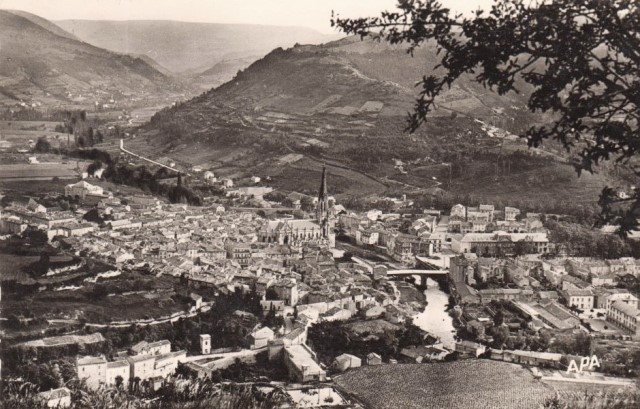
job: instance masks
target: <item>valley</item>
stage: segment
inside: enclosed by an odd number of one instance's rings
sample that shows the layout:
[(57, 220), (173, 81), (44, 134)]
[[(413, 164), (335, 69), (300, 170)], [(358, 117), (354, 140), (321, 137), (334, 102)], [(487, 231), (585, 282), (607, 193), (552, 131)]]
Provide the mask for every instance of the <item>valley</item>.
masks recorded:
[[(432, 38), (407, 53), (407, 42), (387, 41), (342, 27), (352, 37), (295, 25), (265, 25), (275, 17), (261, 12), (259, 24), (188, 22), (157, 18), (159, 10), (131, 11), (140, 4), (115, 2), (96, 20), (85, 9), (48, 19), (21, 10), (0, 10), (0, 321), (3, 405), (16, 409), (41, 407), (170, 409), (215, 407), (268, 409), (313, 408), (523, 408), (604, 407), (613, 402), (621, 409), (637, 407), (639, 366), (640, 233), (620, 234), (623, 218), (603, 220), (603, 190), (620, 201), (616, 213), (637, 197), (637, 161), (599, 160), (590, 169), (579, 155), (584, 148), (611, 149), (613, 139), (581, 134), (581, 125), (569, 131), (576, 144), (564, 144), (562, 136), (529, 146), (523, 137), (530, 127), (555, 124), (560, 114), (552, 109), (541, 112), (535, 84), (520, 73), (513, 78), (514, 89), (498, 92), (468, 69), (437, 96), (422, 125), (409, 133), (410, 113), (420, 111), (421, 79), (451, 70)], [(400, 2), (399, 7), (440, 7), (438, 2)], [(424, 35), (419, 24), (398, 23), (413, 35)], [(556, 89), (557, 105), (578, 96)], [(449, 39), (487, 28), (481, 24), (455, 33)], [(173, 8), (176, 20), (192, 6)], [(488, 64), (501, 57), (483, 49)], [(202, 15), (203, 21), (225, 21), (222, 16)], [(503, 42), (500, 29), (486, 34)], [(584, 369), (586, 360), (599, 365)]]

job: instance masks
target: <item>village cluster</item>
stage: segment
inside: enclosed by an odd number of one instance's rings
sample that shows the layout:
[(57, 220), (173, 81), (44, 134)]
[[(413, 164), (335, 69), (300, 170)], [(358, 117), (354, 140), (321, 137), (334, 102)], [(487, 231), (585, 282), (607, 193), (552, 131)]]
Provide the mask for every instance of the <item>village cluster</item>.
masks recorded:
[[(193, 316), (212, 307), (197, 292), (204, 288), (222, 292), (256, 293), (260, 298), (264, 314), (273, 313), (286, 319), (286, 324), (279, 330), (258, 326), (249, 334), (251, 349), (239, 351), (212, 351), (210, 334), (200, 334), (200, 355), (188, 356), (187, 351), (172, 351), (169, 341), (135, 344), (109, 362), (104, 356), (77, 356), (76, 373), (91, 388), (148, 380), (156, 388), (182, 363), (201, 378), (240, 359), (251, 362), (258, 353), (267, 351), (270, 360), (278, 360), (285, 365), (292, 382), (301, 383), (326, 381), (328, 368), (322, 366), (307, 341), (308, 328), (318, 322), (349, 320), (353, 317), (401, 323), (417, 313), (411, 304), (401, 303), (396, 276), (420, 276), (424, 285), (429, 274), (443, 276), (456, 303), (453, 314), (476, 339), (456, 342), (454, 347), (435, 342), (428, 346), (407, 348), (401, 352), (409, 361), (442, 360), (453, 351), (473, 358), (485, 353), (492, 338), (486, 332), (495, 322), (496, 311), (489, 307), (494, 301), (507, 303), (513, 313), (504, 319), (509, 329), (518, 329), (524, 321), (530, 330), (544, 329), (560, 333), (587, 327), (591, 335), (602, 339), (640, 340), (640, 312), (637, 298), (627, 290), (614, 287), (626, 277), (640, 277), (640, 261), (633, 259), (601, 260), (563, 256), (548, 257), (556, 243), (550, 243), (540, 214), (523, 214), (513, 206), (498, 210), (489, 204), (476, 207), (454, 205), (448, 214), (428, 209), (416, 214), (399, 211), (349, 212), (329, 198), (324, 170), (318, 197), (314, 201), (315, 210), (302, 219), (280, 214), (266, 217), (249, 208), (234, 209), (219, 205), (200, 207), (165, 203), (152, 196), (116, 195), (84, 180), (65, 187), (65, 196), (76, 197), (80, 204), (76, 212), (46, 207), (32, 200), (25, 206), (11, 205), (1, 210), (0, 230), (4, 235), (19, 234), (33, 227), (46, 232), (48, 239), (72, 251), (76, 256), (91, 257), (112, 265), (116, 276), (121, 270), (144, 267), (154, 276), (171, 275), (187, 281), (194, 304), (186, 316)], [(560, 368), (562, 354), (507, 349), (494, 351), (493, 359)], [(374, 353), (361, 357), (343, 353), (335, 359), (331, 370), (340, 372), (364, 364), (383, 364), (381, 356)], [(388, 260), (384, 262), (367, 260), (367, 256), (355, 255), (346, 261), (336, 247), (336, 233), (355, 247)], [(88, 211), (94, 211), (101, 222), (89, 221), (83, 217)], [(67, 396), (63, 392), (48, 392), (53, 397)]]

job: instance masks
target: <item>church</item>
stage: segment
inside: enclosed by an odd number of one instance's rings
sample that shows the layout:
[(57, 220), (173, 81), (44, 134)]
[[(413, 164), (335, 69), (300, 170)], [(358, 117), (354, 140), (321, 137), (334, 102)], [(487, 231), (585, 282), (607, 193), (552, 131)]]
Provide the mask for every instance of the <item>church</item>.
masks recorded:
[(277, 220), (269, 221), (259, 230), (259, 239), (261, 242), (272, 243), (297, 247), (312, 244), (327, 246), (331, 248), (335, 248), (335, 218), (332, 210), (329, 205), (327, 186), (326, 166), (323, 166), (322, 176), (318, 196), (315, 213), (315, 219), (297, 220)]

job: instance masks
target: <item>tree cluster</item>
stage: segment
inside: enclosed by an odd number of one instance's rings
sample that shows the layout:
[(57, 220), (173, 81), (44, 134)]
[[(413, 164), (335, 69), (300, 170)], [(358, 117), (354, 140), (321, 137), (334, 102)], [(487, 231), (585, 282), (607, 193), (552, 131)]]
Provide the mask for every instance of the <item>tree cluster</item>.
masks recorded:
[(545, 222), (545, 227), (548, 228), (550, 233), (549, 238), (551, 242), (556, 243), (568, 253), (573, 256), (586, 257), (598, 257), (606, 259), (614, 259), (631, 256), (637, 254), (637, 246), (633, 246), (630, 242), (616, 235), (604, 234), (600, 231), (577, 224), (550, 219)]

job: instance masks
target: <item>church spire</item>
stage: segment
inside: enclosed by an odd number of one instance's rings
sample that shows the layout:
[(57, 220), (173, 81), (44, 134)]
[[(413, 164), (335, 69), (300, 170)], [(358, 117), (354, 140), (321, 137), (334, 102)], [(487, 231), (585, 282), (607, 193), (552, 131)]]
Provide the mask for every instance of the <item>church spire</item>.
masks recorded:
[(323, 163), (322, 177), (318, 195), (318, 201), (316, 207), (316, 218), (319, 225), (322, 227), (323, 237), (327, 237), (329, 232), (328, 219), (329, 215), (328, 212), (329, 208), (328, 203), (328, 196), (326, 174), (326, 167)]
[(320, 187), (319, 189), (318, 202), (324, 201), (328, 196), (326, 178), (326, 167), (324, 163), (323, 162), (323, 166), (322, 175)]

